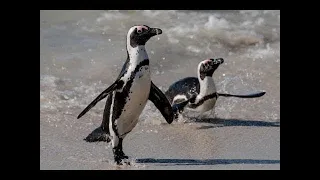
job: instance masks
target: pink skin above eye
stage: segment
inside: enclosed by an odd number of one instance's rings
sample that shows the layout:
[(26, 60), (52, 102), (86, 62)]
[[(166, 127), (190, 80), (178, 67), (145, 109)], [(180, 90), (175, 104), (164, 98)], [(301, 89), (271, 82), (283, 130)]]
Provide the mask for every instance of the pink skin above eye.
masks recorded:
[(147, 30), (149, 29), (145, 26), (137, 26), (137, 31), (141, 31), (142, 33), (143, 29)]
[(203, 63), (206, 64), (212, 61), (209, 59), (205, 60), (204, 59)]

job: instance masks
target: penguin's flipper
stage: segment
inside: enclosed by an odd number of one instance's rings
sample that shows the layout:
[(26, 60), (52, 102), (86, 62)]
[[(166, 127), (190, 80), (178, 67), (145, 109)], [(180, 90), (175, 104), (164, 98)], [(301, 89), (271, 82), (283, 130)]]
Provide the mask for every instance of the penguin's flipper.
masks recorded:
[(153, 103), (161, 113), (169, 125), (170, 124), (171, 124), (173, 120), (173, 116), (174, 117), (170, 102), (169, 102), (167, 98), (159, 88), (151, 81), (151, 87), (148, 99), (153, 102)]
[(256, 93), (255, 93), (244, 95), (236, 95), (232, 94), (218, 93), (219, 96), (230, 97), (246, 98), (255, 98), (263, 96), (266, 92), (264, 91)]
[(78, 116), (77, 119), (81, 118), (81, 117), (93, 107), (101, 100), (105, 98), (108, 94), (116, 89), (122, 88), (122, 87), (124, 83), (122, 80), (118, 80), (115, 82), (105, 90), (92, 101)]

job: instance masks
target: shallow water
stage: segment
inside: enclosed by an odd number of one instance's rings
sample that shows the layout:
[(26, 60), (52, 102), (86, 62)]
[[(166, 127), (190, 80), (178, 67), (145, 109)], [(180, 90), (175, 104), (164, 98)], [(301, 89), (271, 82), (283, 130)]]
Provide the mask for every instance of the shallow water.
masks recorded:
[[(151, 27), (158, 27), (163, 30), (163, 34), (154, 37), (148, 41), (146, 47), (151, 63), (152, 81), (164, 91), (175, 81), (186, 76), (196, 76), (196, 69), (199, 62), (205, 59), (222, 57), (226, 61), (217, 70), (213, 76), (219, 93), (245, 94), (263, 90), (267, 92), (265, 96), (255, 99), (219, 98), (214, 113), (217, 117), (227, 119), (247, 120), (249, 124), (256, 121), (269, 122), (280, 122), (280, 11), (241, 11), (40, 11), (40, 169), (112, 169), (113, 166), (106, 162), (112, 160), (111, 149), (105, 149), (105, 144), (95, 144), (85, 143), (82, 139), (101, 123), (102, 116), (105, 100), (100, 102), (78, 121), (76, 117), (93, 99), (116, 79), (126, 59), (125, 41), (127, 32), (130, 27), (137, 24), (145, 24)], [(197, 153), (192, 153), (178, 148), (189, 143), (183, 139), (190, 136), (186, 131), (203, 135), (195, 140), (212, 142), (219, 146), (214, 140), (220, 136), (232, 136), (226, 132), (216, 132), (218, 128), (209, 128), (204, 130), (192, 129), (200, 124), (199, 122), (188, 124), (184, 120), (174, 123), (179, 125), (167, 126), (159, 111), (149, 101), (141, 116), (138, 126), (127, 139), (124, 145), (125, 151), (137, 158), (139, 154), (147, 159), (152, 157), (161, 159), (176, 158), (192, 159)], [(243, 135), (247, 131), (252, 131), (252, 135), (271, 137), (268, 148), (258, 148), (261, 144), (249, 146), (260, 150), (247, 155), (259, 154), (259, 158), (265, 159), (280, 160), (280, 127), (258, 126), (230, 126), (230, 132), (238, 132)], [(179, 136), (179, 140), (167, 140), (167, 143), (181, 143), (175, 150), (166, 154), (156, 151), (162, 143), (155, 145), (154, 153), (145, 148), (146, 154), (141, 154), (139, 147), (146, 142), (151, 142), (147, 147), (153, 149), (152, 142), (167, 133), (166, 128), (175, 128), (173, 136)], [(161, 169), (165, 168), (174, 169), (199, 169), (194, 166), (160, 166), (152, 164), (152, 160), (136, 160), (138, 169)], [(242, 157), (237, 152), (248, 152), (238, 146), (233, 145), (221, 154), (220, 150), (210, 154), (214, 156), (220, 153), (221, 158), (236, 159)], [(226, 169), (279, 169), (279, 163), (268, 165), (236, 165), (241, 163), (234, 165), (222, 166)], [(208, 160), (205, 169), (224, 169), (215, 162), (240, 162), (236, 161)], [(146, 132), (152, 128), (157, 131), (149, 140)], [(162, 145), (170, 149), (171, 145)], [(208, 137), (204, 138), (205, 133), (209, 133)], [(205, 158), (209, 155), (200, 153)], [(229, 143), (234, 144), (232, 137)], [(192, 161), (177, 161), (181, 162), (194, 162)], [(76, 161), (81, 163), (71, 163)]]

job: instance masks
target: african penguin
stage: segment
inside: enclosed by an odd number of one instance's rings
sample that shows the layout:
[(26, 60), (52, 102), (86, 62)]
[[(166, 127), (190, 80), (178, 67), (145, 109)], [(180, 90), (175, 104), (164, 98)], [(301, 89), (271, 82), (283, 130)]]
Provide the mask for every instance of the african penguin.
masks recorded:
[(218, 58), (216, 59), (208, 59), (201, 61), (198, 65), (197, 71), (198, 77), (187, 77), (180, 80), (172, 84), (165, 93), (165, 94), (172, 105), (172, 108), (174, 112), (174, 119), (178, 118), (178, 113), (183, 112), (184, 108), (194, 111), (198, 112), (201, 114), (210, 110), (213, 109), (217, 100), (218, 96), (232, 97), (247, 98), (252, 98), (264, 96), (265, 92), (261, 92), (253, 94), (245, 95), (235, 95), (229, 94), (217, 93), (214, 81), (212, 77), (216, 69), (224, 62), (224, 58)]
[(147, 54), (145, 46), (146, 42), (152, 37), (156, 35), (162, 34), (162, 30), (158, 28), (152, 28), (145, 25), (138, 25), (130, 28), (127, 34), (126, 42), (127, 54), (127, 59), (116, 81), (104, 91), (79, 114), (78, 119), (81, 117), (101, 100), (106, 97), (107, 97), (101, 125), (89, 134), (84, 140), (88, 142), (105, 141), (111, 141), (113, 149), (114, 159), (117, 164), (122, 164), (122, 159), (129, 159), (124, 153), (122, 148), (123, 140), (128, 133), (135, 127), (138, 122), (139, 117), (148, 100), (152, 101), (168, 123), (171, 124), (173, 120), (173, 112), (169, 101), (163, 93), (151, 80), (148, 54)]

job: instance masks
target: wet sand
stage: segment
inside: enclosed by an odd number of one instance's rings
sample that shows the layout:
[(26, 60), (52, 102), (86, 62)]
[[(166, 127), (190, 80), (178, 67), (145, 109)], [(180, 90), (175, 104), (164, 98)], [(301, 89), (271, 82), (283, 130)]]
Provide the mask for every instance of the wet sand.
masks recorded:
[(124, 139), (124, 151), (130, 158), (131, 166), (123, 166), (119, 167), (114, 164), (111, 146), (105, 142), (95, 143), (88, 143), (82, 140), (95, 126), (89, 125), (77, 120), (72, 119), (72, 116), (65, 115), (67, 121), (56, 123), (58, 127), (52, 126), (47, 126), (41, 122), (40, 131), (41, 146), (40, 161), (40, 169), (67, 169), (71, 170), (90, 169), (110, 170), (121, 169), (164, 170), (185, 170), (189, 169), (202, 170), (208, 169), (211, 170), (227, 169), (225, 170), (264, 169), (280, 169), (280, 122), (275, 122), (233, 119), (206, 119), (202, 121), (194, 122), (174, 122), (170, 126), (164, 122), (159, 125), (152, 125), (143, 123), (139, 123), (135, 129)]

